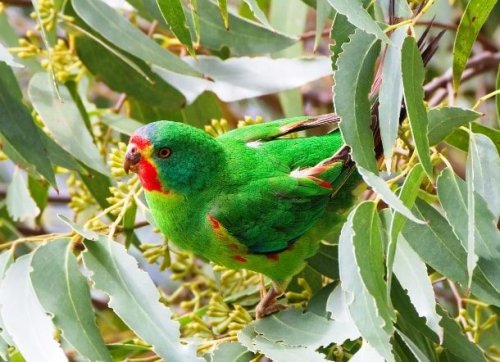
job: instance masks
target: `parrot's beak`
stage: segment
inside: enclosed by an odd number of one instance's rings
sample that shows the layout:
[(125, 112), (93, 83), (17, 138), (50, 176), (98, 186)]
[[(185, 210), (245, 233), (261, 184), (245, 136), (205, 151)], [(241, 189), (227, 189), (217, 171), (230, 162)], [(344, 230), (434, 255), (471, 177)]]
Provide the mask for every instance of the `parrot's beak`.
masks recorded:
[(138, 147), (133, 146), (131, 147), (130, 147), (125, 156), (124, 166), (123, 164), (124, 169), (127, 174), (131, 171), (133, 172), (137, 172), (137, 167), (139, 162), (141, 158), (141, 155), (137, 148)]

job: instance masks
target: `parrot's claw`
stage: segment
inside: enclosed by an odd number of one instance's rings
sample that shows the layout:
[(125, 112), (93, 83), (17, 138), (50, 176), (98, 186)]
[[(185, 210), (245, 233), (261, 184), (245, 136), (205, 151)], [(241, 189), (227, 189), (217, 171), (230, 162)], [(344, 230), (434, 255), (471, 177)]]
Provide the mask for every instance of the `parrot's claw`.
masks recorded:
[(277, 303), (277, 298), (284, 293), (276, 291), (274, 286), (269, 289), (264, 297), (260, 301), (256, 307), (255, 311), (256, 315), (256, 319), (260, 319), (266, 316), (277, 312), (286, 308), (284, 305)]

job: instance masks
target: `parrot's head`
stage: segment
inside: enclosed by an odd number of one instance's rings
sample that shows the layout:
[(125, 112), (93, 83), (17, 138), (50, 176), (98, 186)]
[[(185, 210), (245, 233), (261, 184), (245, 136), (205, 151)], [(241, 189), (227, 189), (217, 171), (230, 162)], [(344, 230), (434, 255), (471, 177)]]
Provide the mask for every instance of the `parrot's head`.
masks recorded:
[(124, 168), (126, 172), (132, 171), (137, 173), (144, 188), (148, 191), (157, 191), (167, 194), (171, 192), (186, 195), (198, 192), (203, 189), (218, 181), (225, 164), (225, 156), (224, 151), (218, 142), (212, 137), (203, 131), (181, 123), (168, 121), (157, 121), (137, 129), (131, 137), (129, 143), (125, 157)]

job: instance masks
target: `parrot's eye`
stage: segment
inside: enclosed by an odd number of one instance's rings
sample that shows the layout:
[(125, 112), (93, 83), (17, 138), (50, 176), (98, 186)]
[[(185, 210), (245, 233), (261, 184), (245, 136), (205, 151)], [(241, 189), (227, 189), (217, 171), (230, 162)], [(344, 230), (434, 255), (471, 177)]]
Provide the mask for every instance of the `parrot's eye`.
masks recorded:
[(167, 158), (169, 157), (171, 153), (171, 149), (167, 147), (161, 147), (157, 152), (158, 157), (163, 158)]

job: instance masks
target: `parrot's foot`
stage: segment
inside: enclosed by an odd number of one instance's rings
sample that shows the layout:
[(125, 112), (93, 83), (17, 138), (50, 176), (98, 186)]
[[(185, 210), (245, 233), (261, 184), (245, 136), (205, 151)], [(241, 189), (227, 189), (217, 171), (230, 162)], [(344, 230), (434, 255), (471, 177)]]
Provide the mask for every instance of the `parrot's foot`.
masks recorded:
[(257, 305), (255, 310), (256, 314), (256, 319), (260, 319), (266, 316), (277, 312), (286, 308), (284, 305), (277, 303), (277, 298), (284, 293), (276, 290), (275, 286), (272, 286), (267, 292)]

